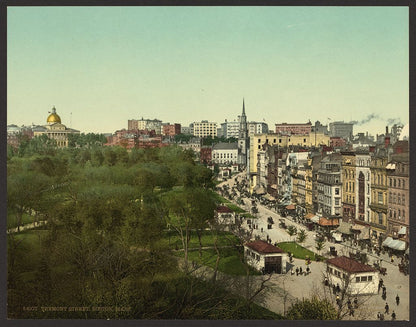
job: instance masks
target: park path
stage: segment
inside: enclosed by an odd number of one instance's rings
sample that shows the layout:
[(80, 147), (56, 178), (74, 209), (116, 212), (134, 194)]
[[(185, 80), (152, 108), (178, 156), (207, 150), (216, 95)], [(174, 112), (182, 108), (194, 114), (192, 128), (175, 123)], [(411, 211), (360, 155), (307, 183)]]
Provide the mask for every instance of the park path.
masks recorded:
[(7, 234), (12, 234), (36, 228), (46, 225), (47, 221), (38, 221), (40, 222), (35, 222), (28, 224), (19, 227), (11, 228), (7, 230)]

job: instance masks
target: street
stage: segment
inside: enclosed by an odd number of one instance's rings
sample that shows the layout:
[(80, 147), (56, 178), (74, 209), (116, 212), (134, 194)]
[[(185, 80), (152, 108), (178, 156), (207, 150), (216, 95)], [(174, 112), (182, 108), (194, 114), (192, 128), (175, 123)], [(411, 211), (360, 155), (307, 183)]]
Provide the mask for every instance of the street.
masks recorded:
[[(409, 276), (399, 272), (398, 262), (391, 263), (387, 254), (376, 255), (367, 253), (370, 265), (377, 261), (382, 260), (382, 267), (387, 268), (387, 275), (381, 277), (387, 290), (387, 298), (383, 301), (381, 294), (372, 296), (359, 296), (360, 310), (356, 310), (354, 317), (347, 316), (343, 319), (368, 320), (377, 320), (377, 312), (383, 313), (386, 302), (390, 305), (390, 313), (394, 310), (396, 314), (397, 320), (409, 320)], [(325, 296), (324, 291), (323, 280), (326, 269), (326, 264), (322, 262), (312, 262), (310, 266), (311, 272), (308, 276), (291, 275), (290, 271), (284, 275), (275, 275), (270, 279), (275, 291), (268, 294), (266, 305), (272, 311), (283, 314), (293, 300), (311, 297), (314, 294), (321, 297)], [(284, 219), (287, 226), (294, 225), (298, 231), (303, 228), (308, 236), (301, 245), (310, 250), (317, 253), (315, 246), (315, 240), (316, 232), (307, 230), (305, 226), (292, 221), (289, 217), (284, 218), (274, 211), (262, 205), (257, 201), (258, 212), (253, 220), (257, 226), (253, 231), (253, 237), (257, 235), (263, 240), (271, 238), (271, 244), (294, 240), (295, 236), (290, 237), (284, 229), (278, 227), (279, 219)], [(349, 252), (362, 249), (343, 243), (326, 242), (324, 247), (319, 254), (326, 255), (329, 251), (329, 246), (334, 246), (340, 255), (349, 256)], [(242, 179), (246, 175), (243, 171), (217, 186), (228, 185), (231, 190), (234, 186), (237, 178)], [(250, 213), (251, 199), (243, 198), (244, 204), (243, 208)], [(293, 266), (306, 268), (304, 260), (294, 259)], [(272, 217), (274, 222), (272, 229), (268, 229), (267, 217)], [(283, 295), (289, 292), (286, 305), (283, 300)], [(400, 304), (396, 305), (396, 295), (400, 296)], [(385, 320), (391, 320), (390, 315), (385, 314)], [(243, 228), (249, 228), (246, 222), (242, 224)], [(241, 195), (236, 190), (238, 196)]]

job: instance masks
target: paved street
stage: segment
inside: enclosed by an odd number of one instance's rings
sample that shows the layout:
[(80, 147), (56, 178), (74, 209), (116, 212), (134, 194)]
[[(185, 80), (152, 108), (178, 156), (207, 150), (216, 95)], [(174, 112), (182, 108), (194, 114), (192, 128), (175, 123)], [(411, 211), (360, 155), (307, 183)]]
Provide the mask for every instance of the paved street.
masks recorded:
[[(355, 313), (355, 317), (345, 317), (345, 319), (356, 319), (377, 320), (377, 311), (384, 313), (384, 307), (387, 301), (390, 307), (390, 313), (394, 310), (397, 316), (397, 320), (409, 320), (409, 277), (399, 272), (398, 266), (398, 262), (391, 263), (387, 254), (379, 256), (372, 254), (368, 254), (370, 266), (375, 261), (382, 259), (382, 266), (387, 268), (387, 275), (381, 276), (387, 289), (387, 297), (385, 302), (380, 295), (368, 296), (360, 296), (359, 301), (360, 307)], [(310, 267), (312, 272), (306, 276), (301, 276), (291, 275), (290, 272), (285, 275), (274, 275), (271, 280), (276, 289), (268, 295), (267, 304), (266, 306), (272, 310), (279, 313), (284, 313), (285, 305), (283, 299), (286, 290), (289, 294), (287, 298), (286, 310), (294, 298), (300, 299), (304, 297), (309, 297), (314, 294), (324, 296), (323, 278), (326, 267), (326, 263), (316, 262), (312, 262)], [(256, 222), (258, 226), (253, 232), (254, 235), (259, 235), (264, 241), (268, 236), (274, 244), (274, 242), (290, 241), (290, 237), (286, 231), (278, 227), (279, 219), (284, 219), (287, 226), (294, 225), (299, 229), (304, 229), (308, 236), (302, 245), (312, 251), (317, 252), (315, 248), (315, 231), (307, 231), (305, 226), (294, 222), (289, 218), (282, 218), (280, 215), (257, 202), (257, 207), (258, 211)], [(330, 246), (334, 246), (338, 252), (338, 255), (344, 255), (348, 256), (350, 251), (360, 249), (349, 244), (326, 242), (322, 254), (328, 253)], [(221, 186), (226, 184), (231, 188), (234, 186), (236, 177), (240, 179), (244, 177), (244, 173), (240, 173), (225, 182), (218, 185)], [(267, 230), (267, 218), (271, 216), (274, 220), (273, 229)], [(250, 212), (251, 204), (251, 199), (243, 198), (245, 204), (244, 209)], [(304, 260), (294, 259), (294, 266), (301, 266), (305, 269)], [(396, 295), (400, 296), (400, 304), (397, 306), (395, 302)], [(390, 315), (385, 315), (385, 320), (391, 320)], [(243, 228), (249, 228), (247, 224), (243, 224)], [(327, 296), (334, 297), (328, 293)]]

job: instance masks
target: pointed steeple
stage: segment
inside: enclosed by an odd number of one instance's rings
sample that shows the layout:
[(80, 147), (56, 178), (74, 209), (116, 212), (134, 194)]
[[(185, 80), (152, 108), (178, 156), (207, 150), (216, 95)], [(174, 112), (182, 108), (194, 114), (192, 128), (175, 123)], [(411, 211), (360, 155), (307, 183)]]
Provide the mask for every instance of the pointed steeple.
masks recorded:
[(243, 99), (243, 108), (242, 115), (245, 116), (245, 108), (244, 97)]

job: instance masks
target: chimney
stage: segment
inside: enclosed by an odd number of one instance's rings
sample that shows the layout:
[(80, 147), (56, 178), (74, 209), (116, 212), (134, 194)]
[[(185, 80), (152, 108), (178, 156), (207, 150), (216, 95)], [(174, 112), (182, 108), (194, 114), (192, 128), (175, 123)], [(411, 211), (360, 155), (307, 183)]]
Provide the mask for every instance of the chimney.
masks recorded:
[(385, 143), (384, 141), (385, 145), (385, 148), (387, 148), (390, 143), (390, 137), (388, 136), (385, 137)]
[(388, 126), (386, 126), (386, 137), (388, 134)]

